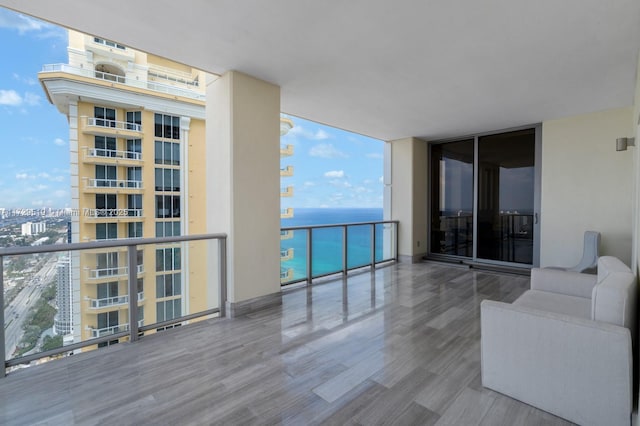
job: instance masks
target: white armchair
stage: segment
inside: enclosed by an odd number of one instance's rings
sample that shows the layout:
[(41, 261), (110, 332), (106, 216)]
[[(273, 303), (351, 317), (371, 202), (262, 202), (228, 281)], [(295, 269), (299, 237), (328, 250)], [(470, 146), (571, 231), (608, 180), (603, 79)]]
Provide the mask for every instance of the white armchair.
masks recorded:
[(614, 257), (601, 257), (598, 261), (598, 276), (550, 269), (532, 269), (531, 290), (527, 291), (512, 304), (485, 300), (481, 304), (482, 382), (484, 386), (579, 424), (586, 425), (629, 425), (631, 420), (633, 385), (633, 364), (632, 335), (635, 335), (636, 285), (635, 278), (627, 266)]

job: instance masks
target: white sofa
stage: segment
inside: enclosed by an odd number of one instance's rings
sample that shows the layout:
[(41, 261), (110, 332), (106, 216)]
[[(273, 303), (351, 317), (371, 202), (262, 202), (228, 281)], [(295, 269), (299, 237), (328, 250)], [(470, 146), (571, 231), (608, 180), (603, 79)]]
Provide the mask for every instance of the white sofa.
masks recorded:
[(482, 382), (484, 386), (576, 423), (584, 425), (629, 425), (631, 420), (633, 389), (633, 361), (632, 338), (635, 334), (637, 284), (634, 276), (626, 265), (615, 257), (599, 257), (597, 275), (549, 269), (532, 269), (531, 288), (511, 304), (486, 300), (481, 304), (481, 328)]

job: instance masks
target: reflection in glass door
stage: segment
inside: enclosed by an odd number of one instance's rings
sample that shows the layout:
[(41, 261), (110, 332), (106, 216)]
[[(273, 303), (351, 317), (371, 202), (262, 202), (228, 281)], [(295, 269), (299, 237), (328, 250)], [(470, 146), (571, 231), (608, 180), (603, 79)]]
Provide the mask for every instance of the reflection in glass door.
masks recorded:
[(477, 258), (525, 264), (533, 264), (533, 250), (535, 151), (535, 128), (519, 131), (486, 136), (478, 138), (478, 167)]
[(435, 253), (471, 257), (473, 253), (473, 175), (474, 139), (465, 140), (432, 146), (431, 161), (431, 253)]
[(452, 142), (431, 145), (430, 173), (431, 195), (430, 253), (463, 257), (492, 262), (504, 262), (530, 265), (534, 263), (536, 246), (534, 236), (537, 231), (535, 210), (536, 172), (536, 128), (483, 136)]

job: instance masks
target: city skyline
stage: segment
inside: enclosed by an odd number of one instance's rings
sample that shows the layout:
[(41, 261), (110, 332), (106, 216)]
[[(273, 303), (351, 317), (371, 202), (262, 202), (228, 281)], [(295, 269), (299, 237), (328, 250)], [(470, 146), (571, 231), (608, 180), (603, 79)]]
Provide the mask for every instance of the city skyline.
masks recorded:
[[(38, 82), (37, 74), (45, 64), (64, 63), (67, 59), (67, 34), (65, 29), (0, 8), (0, 33), (3, 57), (9, 58), (0, 69), (0, 125), (4, 130), (1, 142), (9, 153), (0, 163), (0, 208), (10, 209), (65, 208), (70, 206), (68, 124), (66, 118), (50, 104)], [(283, 185), (294, 186), (294, 197), (287, 200), (287, 205), (294, 208), (317, 207), (382, 207), (383, 142), (378, 140), (289, 115), (296, 126), (281, 139), (282, 144), (294, 144), (294, 155), (282, 162), (295, 167), (295, 175), (283, 181)]]

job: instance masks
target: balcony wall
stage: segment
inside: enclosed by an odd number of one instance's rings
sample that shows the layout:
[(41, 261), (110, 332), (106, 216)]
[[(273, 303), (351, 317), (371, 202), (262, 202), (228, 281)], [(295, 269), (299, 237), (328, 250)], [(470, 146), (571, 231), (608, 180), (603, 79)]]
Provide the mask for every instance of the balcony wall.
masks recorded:
[(632, 231), (633, 179), (633, 157), (637, 148), (632, 147), (625, 151), (616, 152), (615, 138), (632, 135), (631, 118), (633, 109), (629, 107), (543, 122), (542, 136), (541, 245), (541, 266), (562, 265), (576, 265), (582, 256), (584, 230), (596, 230), (602, 233), (601, 255), (610, 255), (618, 257), (626, 263), (631, 264)]

